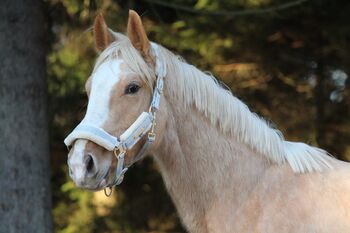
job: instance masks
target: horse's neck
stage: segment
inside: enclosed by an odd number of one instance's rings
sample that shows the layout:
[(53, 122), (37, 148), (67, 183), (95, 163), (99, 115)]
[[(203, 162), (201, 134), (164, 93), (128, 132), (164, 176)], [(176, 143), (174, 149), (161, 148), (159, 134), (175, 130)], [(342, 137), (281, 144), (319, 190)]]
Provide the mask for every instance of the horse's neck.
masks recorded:
[(184, 110), (183, 104), (169, 103), (168, 110), (167, 126), (163, 135), (162, 142), (155, 154), (155, 158), (159, 165), (167, 188), (174, 201), (181, 216), (186, 225), (205, 225), (203, 221), (208, 213), (209, 208), (213, 208), (220, 201), (229, 200), (231, 205), (237, 205), (243, 202), (258, 180), (268, 165), (266, 159), (255, 153), (246, 146), (238, 143), (232, 138), (222, 133), (206, 119), (206, 117), (193, 108)]

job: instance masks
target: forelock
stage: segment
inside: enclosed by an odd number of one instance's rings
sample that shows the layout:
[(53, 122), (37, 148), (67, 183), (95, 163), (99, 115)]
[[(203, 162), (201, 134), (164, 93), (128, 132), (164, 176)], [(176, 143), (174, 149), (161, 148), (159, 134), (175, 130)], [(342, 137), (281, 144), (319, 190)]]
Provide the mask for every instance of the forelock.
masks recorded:
[(125, 38), (114, 42), (101, 53), (97, 60), (94, 68), (93, 73), (104, 63), (109, 60), (116, 59), (122, 59), (123, 61), (132, 72), (139, 74), (141, 79), (146, 82), (146, 83), (152, 90), (155, 79), (155, 75), (154, 71), (144, 60), (138, 51), (134, 48), (129, 40), (126, 36)]

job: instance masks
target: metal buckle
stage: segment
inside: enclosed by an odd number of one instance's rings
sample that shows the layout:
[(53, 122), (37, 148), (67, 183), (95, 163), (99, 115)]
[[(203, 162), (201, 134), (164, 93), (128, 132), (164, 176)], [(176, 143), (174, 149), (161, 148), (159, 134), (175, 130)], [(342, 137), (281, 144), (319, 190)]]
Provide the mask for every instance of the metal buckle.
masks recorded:
[(154, 142), (155, 140), (156, 134), (153, 132), (149, 132), (148, 135), (148, 141), (150, 142)]
[(151, 129), (149, 133), (148, 134), (148, 141), (150, 142), (154, 142), (156, 135), (154, 131), (155, 131), (156, 121), (156, 114), (154, 111), (153, 116), (153, 117)]
[(121, 144), (113, 150), (115, 156), (119, 161), (119, 159), (122, 154), (124, 156), (126, 152), (126, 151), (123, 145)]

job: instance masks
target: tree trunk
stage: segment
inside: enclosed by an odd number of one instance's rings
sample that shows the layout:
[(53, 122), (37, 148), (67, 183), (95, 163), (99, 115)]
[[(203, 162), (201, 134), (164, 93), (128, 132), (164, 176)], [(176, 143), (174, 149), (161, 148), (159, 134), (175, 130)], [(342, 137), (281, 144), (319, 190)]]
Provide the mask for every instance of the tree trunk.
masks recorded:
[(52, 231), (51, 210), (50, 175), (47, 118), (47, 93), (45, 61), (46, 44), (45, 37), (45, 19), (43, 2), (39, 0), (24, 1), (20, 0), (3, 0), (0, 6), (0, 233), (39, 233)]

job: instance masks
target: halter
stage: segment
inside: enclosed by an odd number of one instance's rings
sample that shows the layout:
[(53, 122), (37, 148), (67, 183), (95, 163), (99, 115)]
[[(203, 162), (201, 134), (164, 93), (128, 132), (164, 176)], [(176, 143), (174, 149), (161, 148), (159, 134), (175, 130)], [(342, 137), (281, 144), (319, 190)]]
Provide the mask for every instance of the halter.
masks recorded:
[[(130, 166), (142, 157), (143, 154), (155, 139), (156, 112), (159, 110), (160, 103), (160, 99), (163, 89), (163, 79), (166, 74), (166, 67), (159, 57), (159, 48), (157, 44), (151, 43), (156, 59), (156, 84), (153, 90), (153, 97), (148, 112), (142, 112), (133, 124), (118, 138), (110, 134), (103, 129), (99, 127), (81, 122), (66, 138), (64, 142), (67, 147), (71, 146), (76, 139), (85, 139), (90, 140), (109, 151), (113, 151), (114, 154), (118, 162), (115, 170), (115, 174), (111, 182), (108, 187), (110, 190), (109, 194), (105, 191), (106, 196), (110, 196), (112, 192), (112, 187), (119, 184), (123, 181), (124, 175)], [(124, 158), (127, 151), (131, 150), (138, 141), (147, 133), (147, 137), (146, 141), (136, 156), (132, 164), (127, 167), (124, 167)]]

